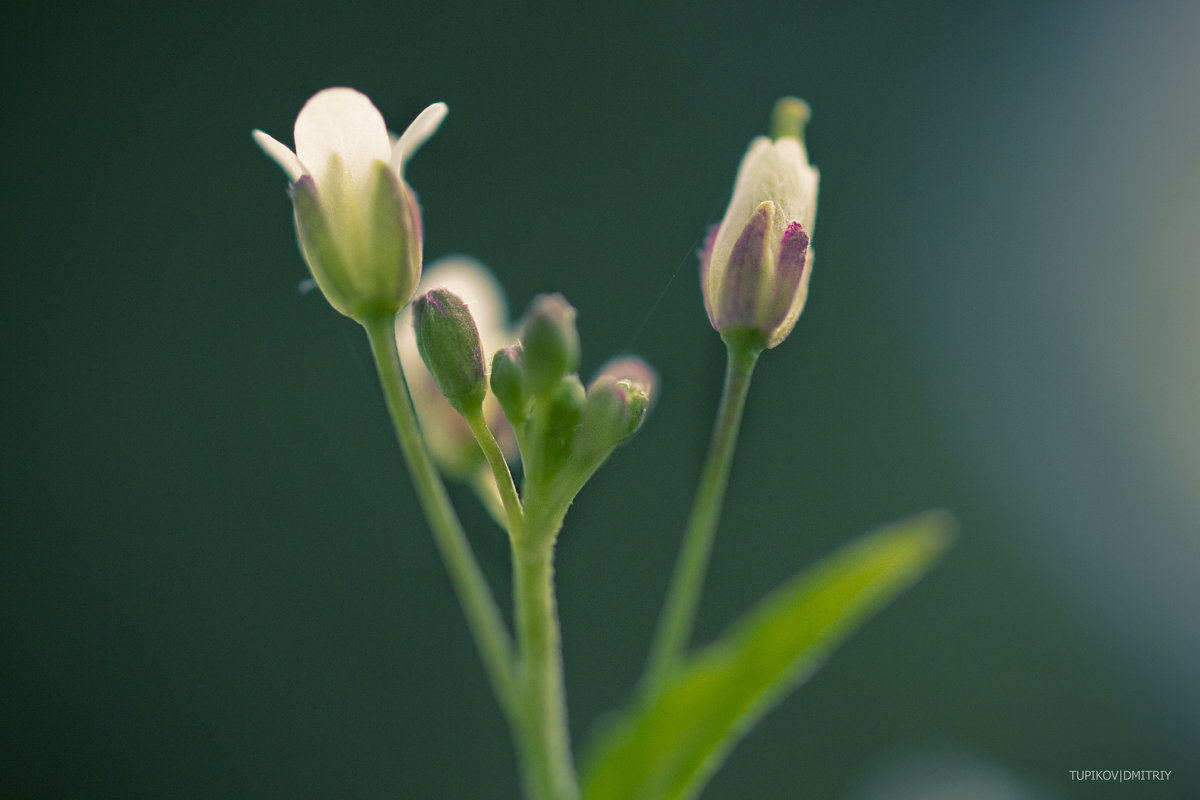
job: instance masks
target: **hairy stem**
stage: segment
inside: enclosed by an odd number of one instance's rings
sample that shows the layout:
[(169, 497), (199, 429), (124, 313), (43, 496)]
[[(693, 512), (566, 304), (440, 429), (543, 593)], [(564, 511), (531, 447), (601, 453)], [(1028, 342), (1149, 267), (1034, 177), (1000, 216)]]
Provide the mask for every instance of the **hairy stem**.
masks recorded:
[(529, 749), (526, 766), (526, 783), (533, 797), (546, 800), (574, 800), (579, 794), (570, 747), (564, 686), (560, 628), (553, 585), (553, 560), (554, 540), (558, 525), (530, 514), (525, 535), (513, 548), (514, 599), (520, 655), (520, 676), (525, 707)]

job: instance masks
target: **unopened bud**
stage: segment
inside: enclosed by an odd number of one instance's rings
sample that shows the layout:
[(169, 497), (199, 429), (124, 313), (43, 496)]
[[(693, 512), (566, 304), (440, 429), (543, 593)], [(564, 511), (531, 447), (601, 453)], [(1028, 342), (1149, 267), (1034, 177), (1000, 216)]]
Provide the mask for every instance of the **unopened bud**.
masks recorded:
[(543, 454), (543, 468), (550, 474), (554, 474), (566, 461), (570, 454), (586, 399), (585, 389), (577, 376), (572, 374), (561, 378), (549, 393), (548, 401), (542, 410), (543, 415), (540, 446)]
[(739, 168), (733, 193), (722, 222), (711, 230), (701, 255), (701, 285), (710, 322), (728, 343), (733, 337), (758, 350), (778, 346), (792, 330), (805, 304), (812, 267), (811, 239), (815, 222), (819, 174), (809, 163), (803, 137), (809, 111), (806, 103), (796, 98), (783, 98), (775, 107), (771, 137), (758, 137), (751, 144)]
[(611, 360), (602, 368), (589, 386), (580, 428), (579, 441), (588, 447), (600, 450), (609, 449), (629, 439), (638, 430), (650, 408), (656, 395), (657, 375), (648, 363), (636, 356), (626, 356)]
[(487, 386), (478, 331), (474, 321), (466, 306), (457, 296), (445, 289), (435, 289), (416, 299), (413, 308), (413, 323), (417, 347), (421, 357), (441, 392), (455, 409), (465, 415), (481, 408)]
[(797, 97), (787, 96), (779, 99), (773, 108), (770, 129), (771, 138), (776, 140), (786, 137), (794, 138), (803, 141), (805, 128), (811, 117), (811, 109), (807, 102)]
[(490, 380), (491, 389), (506, 417), (514, 425), (522, 424), (527, 418), (529, 397), (524, 387), (525, 380), (523, 372), (523, 354), (521, 345), (514, 345), (497, 351), (493, 359)]
[(573, 372), (578, 368), (580, 357), (580, 343), (575, 321), (576, 311), (560, 294), (538, 295), (533, 301), (523, 329), (521, 338), (524, 350), (524, 366), (528, 389), (535, 394), (542, 394), (555, 387), (560, 378)]

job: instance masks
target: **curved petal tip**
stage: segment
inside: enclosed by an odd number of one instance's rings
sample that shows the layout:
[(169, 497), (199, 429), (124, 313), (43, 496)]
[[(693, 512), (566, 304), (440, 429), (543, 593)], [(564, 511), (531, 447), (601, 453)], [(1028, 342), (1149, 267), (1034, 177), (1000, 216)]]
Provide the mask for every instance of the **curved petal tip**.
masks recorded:
[(253, 139), (266, 155), (276, 162), (285, 172), (292, 183), (298, 181), (306, 172), (298, 158), (290, 149), (263, 131), (257, 129), (252, 132)]

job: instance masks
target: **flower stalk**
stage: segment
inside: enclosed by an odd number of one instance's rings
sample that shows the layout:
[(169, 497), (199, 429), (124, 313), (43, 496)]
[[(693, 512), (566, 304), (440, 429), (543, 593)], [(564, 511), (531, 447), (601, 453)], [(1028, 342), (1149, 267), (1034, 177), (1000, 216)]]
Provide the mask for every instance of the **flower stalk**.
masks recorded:
[(553, 581), (553, 551), (562, 518), (561, 514), (544, 515), (536, 505), (532, 504), (523, 536), (512, 545), (514, 605), (519, 652), (519, 676), (526, 727), (526, 745), (524, 779), (528, 796), (534, 800), (573, 800), (580, 795), (570, 746), (561, 645), (561, 633)]
[(732, 336), (726, 335), (727, 361), (724, 386), (705, 464), (684, 535), (681, 551), (672, 576), (665, 605), (657, 627), (641, 688), (644, 697), (652, 697), (663, 687), (684, 655), (693, 629), (702, 588), (726, 491), (738, 434), (753, 371), (762, 350), (761, 340), (753, 336)]
[(442, 558), (458, 596), (490, 683), (504, 713), (515, 733), (520, 731), (522, 716), (522, 696), (513, 667), (513, 645), (491, 590), (479, 566), (439, 476), (423, 444), (412, 408), (399, 358), (394, 331), (394, 318), (381, 314), (363, 320), (382, 387), (387, 408), (401, 449)]

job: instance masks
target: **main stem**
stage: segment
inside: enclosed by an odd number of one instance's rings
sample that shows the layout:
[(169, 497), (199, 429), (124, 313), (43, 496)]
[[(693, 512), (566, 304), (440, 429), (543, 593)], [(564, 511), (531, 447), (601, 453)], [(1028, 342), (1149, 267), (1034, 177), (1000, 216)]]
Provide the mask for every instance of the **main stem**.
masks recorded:
[(367, 333), (382, 386), (387, 407), (397, 438), (440, 553), (455, 589), (492, 687), (511, 726), (519, 726), (521, 694), (513, 667), (513, 646), (497, 605), (434, 466), (423, 444), (411, 404), (397, 350), (393, 316), (381, 315), (360, 320)]
[(643, 681), (643, 694), (649, 698), (660, 690), (671, 672), (679, 663), (687, 646), (694, 626), (700, 594), (711, 553), (752, 373), (761, 349), (736, 337), (727, 339), (727, 364), (724, 386), (707, 458), (689, 518), (680, 555), (673, 573), (666, 603), (658, 625)]
[(537, 800), (575, 800), (580, 794), (571, 753), (567, 719), (560, 630), (553, 584), (553, 554), (555, 538), (561, 525), (561, 513), (548, 518), (537, 512), (546, 510), (538, 502), (527, 497), (525, 534), (513, 542), (514, 603), (520, 658), (520, 677), (525, 717), (525, 781), (528, 794)]

